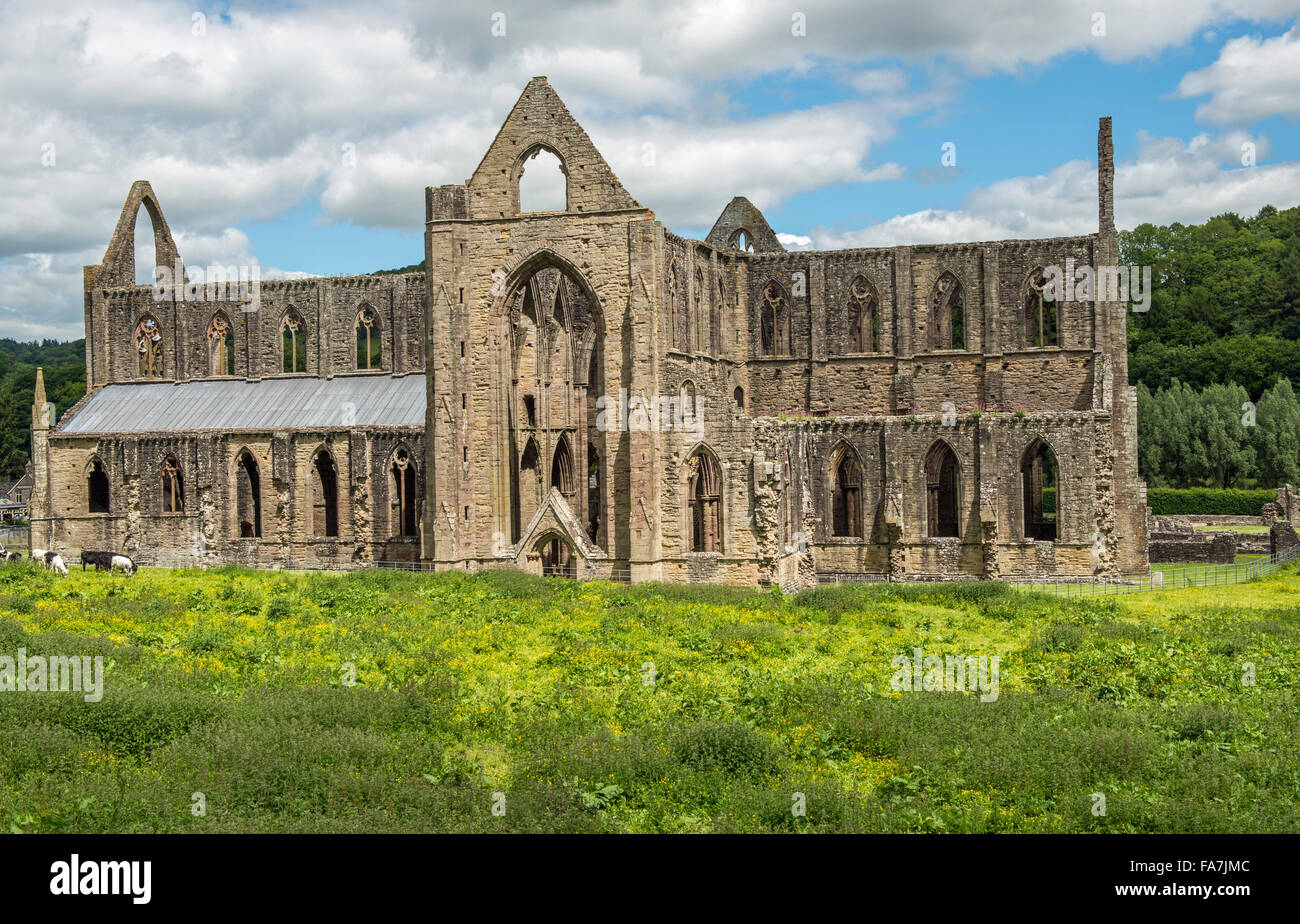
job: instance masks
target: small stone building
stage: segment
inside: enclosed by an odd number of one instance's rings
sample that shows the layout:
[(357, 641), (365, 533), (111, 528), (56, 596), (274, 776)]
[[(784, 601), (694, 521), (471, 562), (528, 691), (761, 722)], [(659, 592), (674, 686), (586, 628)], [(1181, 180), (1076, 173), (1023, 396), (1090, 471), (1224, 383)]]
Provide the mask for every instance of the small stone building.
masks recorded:
[[(82, 547), (124, 548), (147, 563), (359, 564), (417, 559), (437, 569), (509, 565), (574, 576), (800, 585), (819, 579), (1114, 578), (1148, 571), (1144, 485), (1136, 470), (1136, 393), (1127, 384), (1126, 303), (1099, 287), (1069, 302), (1043, 297), (1050, 270), (1117, 266), (1110, 119), (1099, 130), (1099, 233), (1071, 238), (787, 253), (759, 211), (743, 197), (731, 200), (704, 242), (677, 237), (631, 196), (543, 77), (530, 81), (473, 175), (464, 184), (427, 188), (424, 272), (260, 283), (260, 298), (244, 305), (134, 283), (132, 228), (141, 204), (153, 221), (158, 266), (181, 265), (150, 184), (135, 183), (103, 264), (85, 269), (88, 395), (55, 423), (39, 384), (34, 413), (33, 541), (71, 552)], [(559, 159), (566, 191), (564, 210), (521, 213), (520, 177), (541, 150)]]

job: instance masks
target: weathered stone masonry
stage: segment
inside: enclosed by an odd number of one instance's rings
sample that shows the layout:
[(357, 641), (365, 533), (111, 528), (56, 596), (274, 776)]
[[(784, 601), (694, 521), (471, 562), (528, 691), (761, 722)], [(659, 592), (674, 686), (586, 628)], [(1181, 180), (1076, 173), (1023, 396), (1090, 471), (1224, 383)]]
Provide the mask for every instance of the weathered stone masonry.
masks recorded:
[[(148, 183), (135, 184), (104, 263), (85, 272), (89, 397), (51, 428), (38, 395), (33, 434), (43, 492), (33, 539), (64, 548), (110, 545), (210, 561), (377, 560), (409, 555), (446, 569), (508, 564), (551, 573), (643, 579), (807, 583), (822, 575), (907, 578), (1115, 577), (1146, 572), (1145, 488), (1136, 470), (1135, 395), (1127, 384), (1125, 306), (1117, 301), (1045, 302), (1038, 293), (1048, 266), (1117, 264), (1110, 120), (1099, 131), (1099, 232), (1074, 238), (787, 253), (754, 205), (733, 198), (704, 242), (675, 236), (629, 194), (543, 77), (530, 82), (468, 182), (426, 189), (426, 271), (419, 274), (263, 283), (260, 308), (155, 300), (151, 288), (135, 286), (130, 231), (142, 203), (154, 220), (158, 261), (170, 265), (178, 257)], [(425, 391), (418, 424), (323, 415), (324, 427), (287, 425), (271, 431), (91, 432), (84, 421), (106, 387), (140, 382), (143, 375), (180, 384), (232, 377), (263, 386), (285, 378), (421, 377)], [(519, 181), (532, 155), (544, 148), (560, 160), (568, 189), (563, 211), (520, 213)], [(397, 528), (394, 453), (401, 449), (418, 487), (418, 529)], [(160, 472), (169, 455), (179, 462), (187, 502), (182, 515), (159, 510)], [(88, 470), (99, 459), (109, 480), (109, 511), (88, 512)], [(322, 484), (337, 481), (337, 535), (322, 538)], [(260, 478), (261, 536), (240, 536), (249, 521), (253, 467)], [(364, 370), (363, 317), (378, 329), (378, 368)], [(306, 359), (286, 361), (285, 318), (299, 327)], [(101, 404), (131, 396), (109, 388)]]

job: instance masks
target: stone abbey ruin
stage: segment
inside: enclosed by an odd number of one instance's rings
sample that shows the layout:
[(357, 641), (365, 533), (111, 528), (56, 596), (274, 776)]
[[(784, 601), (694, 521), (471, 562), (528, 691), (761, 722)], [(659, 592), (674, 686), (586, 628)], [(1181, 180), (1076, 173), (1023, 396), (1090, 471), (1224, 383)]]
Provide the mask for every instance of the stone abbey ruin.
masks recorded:
[[(733, 198), (704, 242), (676, 237), (627, 191), (543, 77), (531, 80), (468, 182), (426, 189), (425, 267), (423, 272), (262, 282), (254, 305), (135, 283), (135, 220), (142, 205), (153, 222), (156, 267), (183, 265), (152, 187), (134, 183), (102, 264), (84, 269), (87, 395), (56, 421), (39, 382), (33, 411), (32, 543), (75, 557), (80, 549), (122, 549), (145, 565), (249, 564), (294, 567), (361, 567), (388, 561), (464, 570), (499, 565), (580, 577), (798, 585), (829, 579), (1119, 578), (1148, 572), (1144, 485), (1137, 472), (1135, 390), (1127, 385), (1126, 304), (1117, 295), (1063, 302), (1043, 298), (1047, 266), (1117, 266), (1110, 119), (1099, 124), (1099, 231), (1073, 238), (787, 252), (753, 204)], [(519, 187), (526, 164), (541, 149), (559, 158), (568, 193), (563, 211), (521, 213)]]

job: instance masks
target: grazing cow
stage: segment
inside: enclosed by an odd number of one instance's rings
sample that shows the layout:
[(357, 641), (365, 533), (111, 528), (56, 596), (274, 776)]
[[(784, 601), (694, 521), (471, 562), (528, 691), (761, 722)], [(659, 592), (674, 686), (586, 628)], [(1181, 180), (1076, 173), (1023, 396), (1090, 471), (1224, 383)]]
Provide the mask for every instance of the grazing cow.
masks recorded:
[(111, 570), (113, 553), (106, 551), (84, 550), (81, 553), (81, 562), (83, 566), (83, 573), (87, 564), (94, 565), (97, 571), (104, 570)]
[(62, 576), (68, 576), (68, 570), (61, 556), (57, 552), (47, 551), (45, 554), (45, 559), (46, 567), (54, 571)]
[(124, 574), (128, 577), (132, 575), (136, 567), (132, 559), (125, 555), (121, 554), (114, 554), (111, 556), (110, 569), (110, 573), (121, 567)]
[(4, 554), (4, 560), (7, 562), (14, 562), (21, 561), (22, 557), (20, 553), (15, 551), (6, 551)]

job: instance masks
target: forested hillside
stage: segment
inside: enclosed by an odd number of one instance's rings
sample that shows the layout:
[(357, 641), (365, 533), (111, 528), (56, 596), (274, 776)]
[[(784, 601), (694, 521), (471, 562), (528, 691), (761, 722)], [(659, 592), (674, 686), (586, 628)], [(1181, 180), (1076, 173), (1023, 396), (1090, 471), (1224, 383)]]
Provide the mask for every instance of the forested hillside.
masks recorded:
[(1129, 315), (1130, 380), (1155, 390), (1176, 380), (1200, 388), (1213, 383), (1240, 385), (1255, 400), (1283, 377), (1300, 383), (1300, 207), (1280, 211), (1268, 205), (1256, 217), (1245, 219), (1231, 213), (1218, 216), (1200, 225), (1141, 226), (1120, 234), (1122, 263), (1152, 267), (1153, 293), (1150, 312)]
[(0, 339), (0, 480), (14, 480), (22, 475), (30, 454), (31, 411), (37, 366), (43, 367), (48, 400), (55, 403), (59, 415), (85, 394), (84, 339), (71, 342), (44, 341), (37, 343), (22, 343), (7, 339)]

